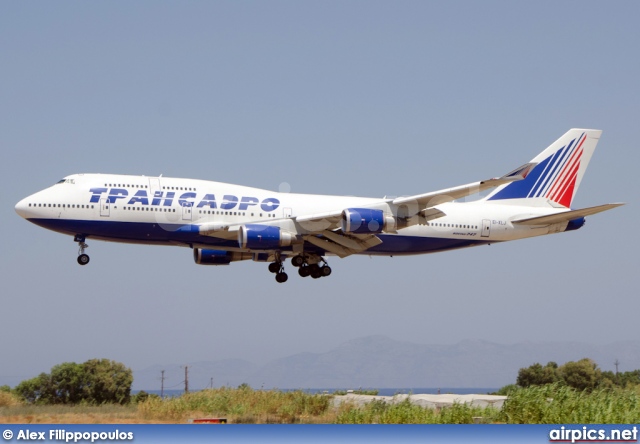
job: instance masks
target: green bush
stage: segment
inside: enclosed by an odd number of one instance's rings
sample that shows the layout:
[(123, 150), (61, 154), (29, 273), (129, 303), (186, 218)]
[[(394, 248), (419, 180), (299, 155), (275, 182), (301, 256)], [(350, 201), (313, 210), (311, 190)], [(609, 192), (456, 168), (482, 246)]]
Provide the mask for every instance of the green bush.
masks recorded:
[(37, 377), (23, 381), (15, 388), (14, 392), (23, 398), (26, 402), (36, 404), (74, 404), (83, 403), (98, 404), (109, 403), (128, 404), (130, 400), (130, 392), (133, 379), (132, 371), (120, 363), (104, 359), (91, 359), (82, 364), (77, 364), (72, 362), (60, 364), (53, 367), (50, 374), (42, 373)]

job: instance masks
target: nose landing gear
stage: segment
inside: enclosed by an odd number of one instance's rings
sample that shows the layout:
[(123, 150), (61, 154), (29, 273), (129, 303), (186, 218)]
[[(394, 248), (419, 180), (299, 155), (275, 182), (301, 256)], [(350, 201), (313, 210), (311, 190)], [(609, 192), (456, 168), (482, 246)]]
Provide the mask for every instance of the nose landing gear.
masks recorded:
[(77, 261), (79, 265), (84, 265), (88, 264), (90, 260), (89, 256), (85, 253), (85, 249), (89, 247), (85, 242), (85, 237), (81, 235), (75, 235), (74, 241), (78, 243), (79, 247)]

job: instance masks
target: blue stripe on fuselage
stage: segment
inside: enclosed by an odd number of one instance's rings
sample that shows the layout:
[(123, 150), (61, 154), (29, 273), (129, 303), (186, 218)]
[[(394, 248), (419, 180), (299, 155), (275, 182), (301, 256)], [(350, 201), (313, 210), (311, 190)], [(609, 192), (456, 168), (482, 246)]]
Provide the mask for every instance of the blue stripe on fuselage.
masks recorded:
[[(44, 219), (28, 219), (30, 222), (50, 230), (73, 236), (81, 234), (87, 237), (130, 243), (149, 244), (195, 244), (222, 247), (237, 248), (239, 243), (235, 240), (227, 240), (199, 234), (197, 225), (188, 224), (166, 224), (135, 222), (120, 222), (101, 220), (94, 221), (78, 220)], [(490, 243), (489, 241), (473, 239), (459, 239), (379, 234), (378, 237), (384, 242), (361, 253), (371, 255), (408, 255), (443, 251)], [(324, 251), (306, 242), (305, 251), (324, 255)], [(281, 250), (290, 251), (289, 247)]]

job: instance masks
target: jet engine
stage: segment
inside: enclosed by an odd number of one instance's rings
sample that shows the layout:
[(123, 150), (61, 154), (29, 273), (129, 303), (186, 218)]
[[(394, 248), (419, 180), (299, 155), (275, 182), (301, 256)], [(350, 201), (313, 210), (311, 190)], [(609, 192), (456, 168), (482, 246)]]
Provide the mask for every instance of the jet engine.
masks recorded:
[(238, 242), (240, 247), (255, 250), (267, 250), (276, 249), (280, 247), (290, 246), (295, 239), (295, 235), (291, 233), (282, 230), (278, 227), (255, 224), (248, 224), (240, 227), (238, 234)]
[(195, 263), (202, 265), (227, 265), (231, 262), (236, 261), (251, 259), (251, 255), (246, 253), (207, 249), (195, 248), (193, 250)]
[(396, 230), (396, 222), (395, 218), (385, 215), (383, 210), (358, 208), (350, 208), (343, 211), (341, 225), (342, 231), (346, 233), (367, 234), (378, 234), (384, 231), (391, 232)]
[(585, 218), (583, 217), (579, 217), (581, 218), (574, 219), (569, 221), (565, 229), (565, 231), (571, 231), (576, 230), (582, 227), (585, 223)]

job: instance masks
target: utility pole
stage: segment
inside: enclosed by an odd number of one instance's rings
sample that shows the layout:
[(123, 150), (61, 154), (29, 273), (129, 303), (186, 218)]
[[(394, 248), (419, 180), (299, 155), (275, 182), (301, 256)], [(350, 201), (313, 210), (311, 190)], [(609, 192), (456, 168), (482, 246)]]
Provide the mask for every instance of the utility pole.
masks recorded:
[(210, 387), (212, 390), (213, 386), (213, 377), (211, 377), (210, 380)]
[(161, 373), (161, 399), (165, 398), (164, 397), (164, 385), (165, 375), (164, 377), (165, 370), (162, 370)]
[(185, 366), (185, 393), (187, 393), (189, 392), (188, 379), (188, 368), (189, 368), (186, 364)]
[(616, 379), (618, 375), (618, 370), (619, 362), (617, 358), (614, 363), (614, 364), (616, 368)]

